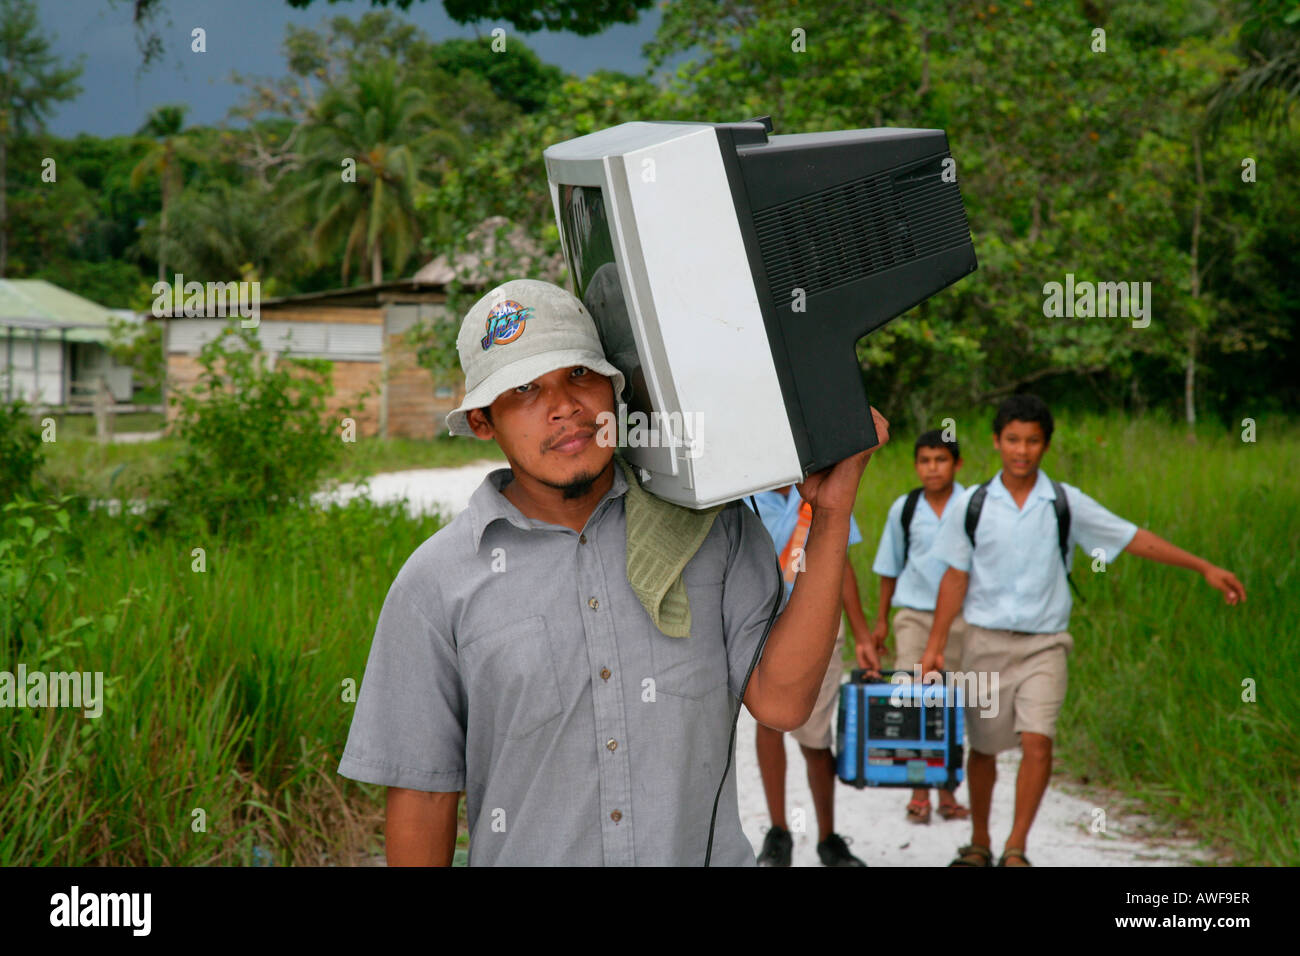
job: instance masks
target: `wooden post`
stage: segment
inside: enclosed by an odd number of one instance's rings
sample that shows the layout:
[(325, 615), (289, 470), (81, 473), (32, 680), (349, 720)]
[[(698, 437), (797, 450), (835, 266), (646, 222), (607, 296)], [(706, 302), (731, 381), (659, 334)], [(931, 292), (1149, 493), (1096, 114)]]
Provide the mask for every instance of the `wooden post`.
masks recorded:
[(94, 415), (96, 427), (96, 438), (99, 443), (104, 444), (111, 442), (112, 432), (112, 411), (114, 400), (105, 378), (102, 374), (97, 377), (97, 385), (94, 400)]
[(382, 307), (383, 322), (381, 328), (380, 368), (379, 381), (380, 395), (379, 393), (378, 429), (379, 437), (385, 440), (389, 438), (389, 398), (390, 382), (389, 329), (393, 320), (391, 303)]
[(70, 357), (68, 352), (67, 331), (66, 327), (60, 329), (60, 395), (59, 404), (66, 408), (69, 403), (68, 384), (69, 372), (68, 368)]

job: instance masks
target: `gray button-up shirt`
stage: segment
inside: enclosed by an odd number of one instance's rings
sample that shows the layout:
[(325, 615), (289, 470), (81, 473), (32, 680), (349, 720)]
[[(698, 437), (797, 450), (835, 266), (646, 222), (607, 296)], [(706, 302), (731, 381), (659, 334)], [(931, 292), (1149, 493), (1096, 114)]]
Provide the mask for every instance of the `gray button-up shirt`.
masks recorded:
[[(683, 572), (693, 618), (690, 638), (670, 638), (658, 630), (628, 582), (626, 572), (625, 478), (616, 464), (612, 484), (581, 532), (526, 517), (499, 491), (512, 476), (509, 467), (492, 471), (473, 495), (468, 508), (416, 550), (400, 570), (382, 607), (339, 773), (366, 782), (426, 791), (466, 791), (471, 865), (703, 865), (713, 799), (727, 760), (732, 712), (775, 599), (785, 606), (772, 540), (753, 511), (735, 501), (719, 513), (706, 539)], [(734, 754), (718, 809), (711, 864), (754, 866), (754, 852), (738, 820)]]

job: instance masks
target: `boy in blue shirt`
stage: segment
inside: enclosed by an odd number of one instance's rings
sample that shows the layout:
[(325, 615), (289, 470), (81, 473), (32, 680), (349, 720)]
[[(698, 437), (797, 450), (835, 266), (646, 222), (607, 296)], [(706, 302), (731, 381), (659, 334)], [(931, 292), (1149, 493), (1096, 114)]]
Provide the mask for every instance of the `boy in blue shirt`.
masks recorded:
[[(971, 844), (960, 848), (952, 866), (991, 866), (992, 856), (988, 822), (998, 752), (1020, 745), (1022, 758), (1017, 778), (1014, 822), (998, 866), (1030, 866), (1025, 851), (1029, 830), (1048, 783), (1056, 722), (1067, 688), (1067, 659), (1074, 642), (1067, 629), (1072, 605), (1068, 581), (1068, 559), (1075, 545), (1111, 564), (1122, 551), (1197, 572), (1233, 606), (1245, 600), (1245, 589), (1234, 575), (1113, 514), (1072, 485), (1054, 482), (1038, 468), (1052, 436), (1053, 420), (1046, 404), (1033, 395), (1015, 395), (1001, 403), (992, 426), (1003, 468), (986, 485), (969, 489), (949, 505), (929, 554), (948, 566), (941, 581), (934, 622), (921, 667), (925, 673), (942, 668), (949, 627), (960, 610), (969, 624), (963, 655), (963, 669), (998, 676), (996, 713), (968, 712), (969, 757), (967, 771), (973, 823)], [(1068, 522), (1059, 498), (1068, 506)]]
[[(871, 636), (878, 650), (883, 647), (889, 631), (889, 610), (894, 607), (895, 670), (911, 671), (920, 663), (932, 628), (938, 590), (946, 566), (927, 557), (946, 506), (965, 489), (954, 477), (961, 464), (959, 443), (945, 440), (938, 429), (923, 433), (914, 444), (914, 466), (922, 486), (897, 498), (889, 509), (872, 570), (881, 578), (879, 609)], [(945, 652), (945, 665), (948, 671), (960, 671), (965, 622), (959, 615), (952, 623)], [(906, 805), (907, 819), (916, 824), (928, 824), (932, 813), (928, 787), (914, 788), (911, 801)], [(939, 789), (939, 814), (945, 819), (967, 819), (970, 810), (958, 804), (952, 791)]]
[[(845, 643), (844, 618), (842, 614), (836, 641), (818, 697), (807, 723), (792, 732), (804, 757), (819, 830), (817, 850), (820, 861), (827, 866), (867, 866), (863, 861), (851, 854), (844, 839), (834, 832), (835, 761), (831, 749), (833, 741), (832, 723), (843, 673), (842, 659)], [(791, 866), (793, 839), (786, 827), (784, 733), (759, 724), (755, 734), (760, 773), (772, 822), (757, 860), (760, 866)], [(778, 550), (787, 596), (792, 592), (796, 574), (803, 568), (802, 551), (808, 535), (811, 510), (793, 485), (756, 494), (755, 500), (760, 518)], [(878, 673), (879, 663), (863, 610), (856, 576), (846, 553), (841, 598), (853, 634), (859, 667)], [(855, 520), (851, 516), (847, 545), (851, 546), (863, 540)]]

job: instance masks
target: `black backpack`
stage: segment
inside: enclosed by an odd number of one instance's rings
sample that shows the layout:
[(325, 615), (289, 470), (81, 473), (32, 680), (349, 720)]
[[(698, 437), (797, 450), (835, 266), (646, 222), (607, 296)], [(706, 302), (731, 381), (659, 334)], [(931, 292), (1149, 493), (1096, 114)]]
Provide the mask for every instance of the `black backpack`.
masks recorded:
[[(1058, 544), (1068, 584), (1082, 603), (1084, 599), (1071, 576), (1068, 563), (1069, 551), (1069, 536), (1071, 517), (1068, 500), (1064, 488), (1058, 481), (1051, 481), (1055, 494), (1054, 508), (1058, 527)], [(972, 547), (975, 547), (975, 533), (991, 479), (979, 485), (969, 499), (965, 519), (965, 530)], [(907, 536), (905, 523), (905, 542)]]
[(921, 496), (924, 489), (920, 487), (910, 490), (905, 499), (900, 518), (903, 532), (904, 544), (904, 553), (903, 563), (905, 567), (910, 551), (910, 527)]
[(923, 488), (918, 487), (909, 491), (906, 497), (901, 514), (901, 520), (904, 542), (904, 554), (903, 563), (905, 567), (910, 549), (910, 528)]

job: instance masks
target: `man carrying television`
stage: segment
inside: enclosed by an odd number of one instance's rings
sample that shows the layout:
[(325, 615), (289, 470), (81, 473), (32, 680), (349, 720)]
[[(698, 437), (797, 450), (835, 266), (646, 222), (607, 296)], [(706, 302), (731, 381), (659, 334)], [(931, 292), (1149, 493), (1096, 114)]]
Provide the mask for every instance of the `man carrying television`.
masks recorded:
[[(645, 509), (644, 489), (631, 487), (611, 448), (596, 441), (598, 414), (615, 412), (624, 376), (605, 359), (592, 318), (579, 300), (550, 283), (512, 279), (483, 297), (464, 318), (457, 345), (467, 385), (465, 401), (447, 417), (450, 432), (496, 441), (510, 464), (489, 474), (460, 515), (417, 548), (399, 571), (380, 614), (339, 773), (387, 787), (386, 850), (389, 864), (449, 865), (454, 855), (459, 792), (465, 790), (471, 865), (698, 865), (704, 862), (714, 798), (728, 763), (733, 706), (740, 697), (758, 722), (785, 732), (803, 724), (813, 708), (835, 642), (850, 514), (871, 448), (810, 476), (797, 488), (813, 509), (803, 572), (788, 599), (776, 570), (772, 542), (757, 515), (736, 501), (703, 518), (708, 529), (699, 542), (665, 541), (652, 530), (628, 540), (627, 508)], [(669, 636), (659, 628), (626, 575), (629, 558), (648, 548), (674, 549), (689, 606), (689, 635)], [(757, 865), (739, 819), (733, 769), (722, 790), (710, 862), (730, 866)], [(742, 686), (773, 608), (780, 610), (748, 685)], [(873, 410), (882, 443), (889, 424)]]

